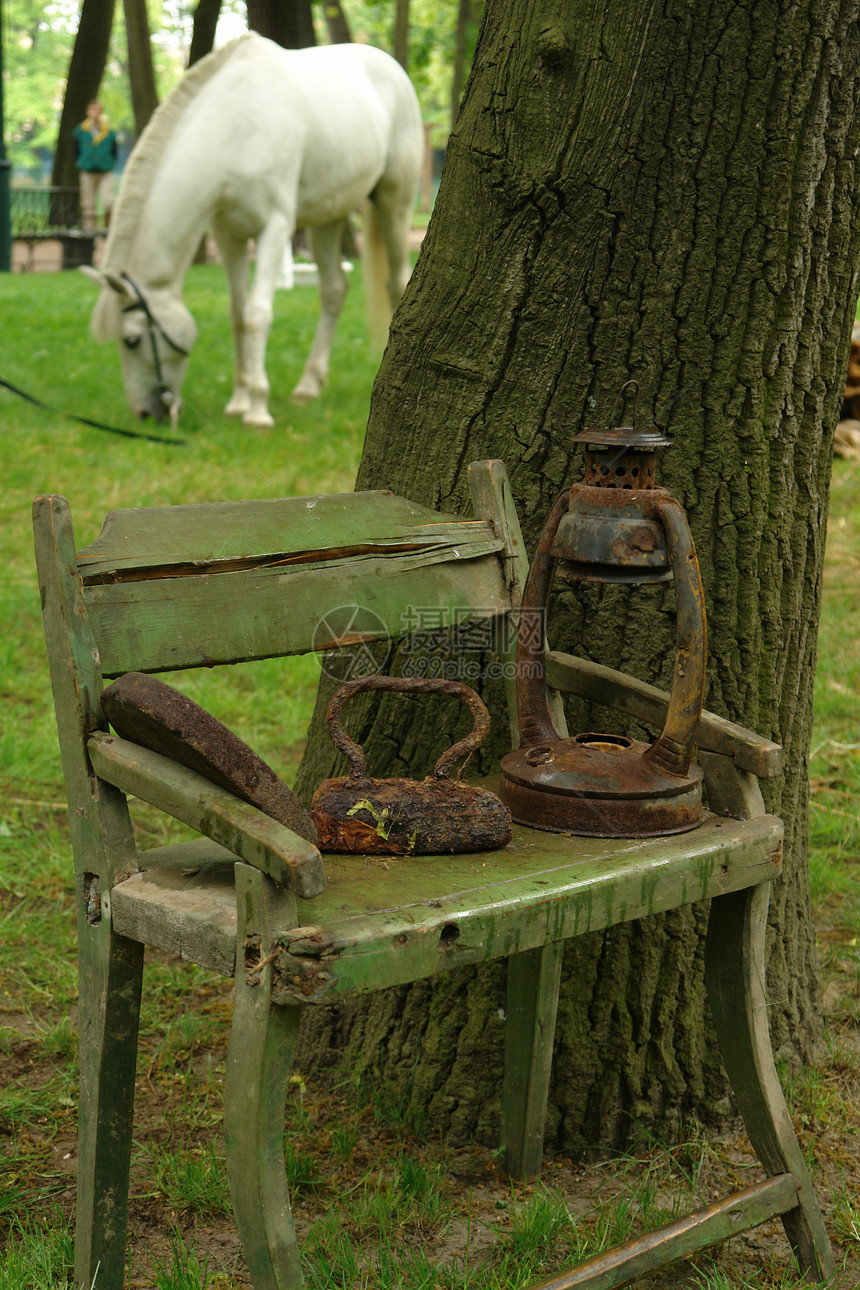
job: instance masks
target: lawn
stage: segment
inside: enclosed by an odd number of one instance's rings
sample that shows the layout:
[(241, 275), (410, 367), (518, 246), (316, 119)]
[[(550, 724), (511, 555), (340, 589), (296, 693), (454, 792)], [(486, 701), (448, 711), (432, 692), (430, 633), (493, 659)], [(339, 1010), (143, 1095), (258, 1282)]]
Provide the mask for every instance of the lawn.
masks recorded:
[[(5, 1167), (0, 1174), (0, 1290), (70, 1285), (76, 1114), (76, 969), (68, 833), (32, 557), (29, 512), (35, 494), (60, 491), (71, 499), (79, 547), (92, 541), (108, 508), (349, 490), (359, 459), (376, 359), (367, 346), (362, 316), (360, 270), (356, 270), (333, 350), (331, 382), (317, 404), (295, 408), (288, 403), (316, 322), (314, 291), (278, 292), (269, 359), (274, 430), (250, 430), (222, 415), (229, 392), (230, 344), (223, 277), (218, 266), (196, 266), (189, 275), (186, 298), (201, 330), (187, 377), (179, 446), (130, 438), (80, 425), (63, 412), (138, 431), (125, 404), (115, 349), (95, 346), (86, 329), (94, 288), (78, 273), (7, 276), (0, 281), (4, 334), (0, 375), (56, 409), (47, 413), (0, 389), (4, 452), (0, 539), (6, 575), (2, 587), (0, 773), (0, 1141)], [(294, 1078), (289, 1108), (288, 1170), (311, 1286), (460, 1290), (521, 1286), (652, 1224), (677, 1205), (692, 1209), (728, 1179), (749, 1179), (750, 1152), (742, 1137), (706, 1138), (692, 1126), (678, 1144), (644, 1140), (626, 1157), (609, 1161), (549, 1160), (540, 1186), (510, 1185), (486, 1149), (456, 1149), (422, 1130), (393, 1095), (354, 1069), (325, 1087)], [(860, 725), (857, 702), (860, 643), (860, 462), (835, 462), (811, 775), (812, 881), (822, 963), (826, 1036), (818, 1065), (785, 1073), (794, 1119), (811, 1162), (846, 1290), (860, 1286), (860, 882), (857, 838), (860, 819)], [(230, 1215), (220, 1134), (221, 1093), (230, 1011), (230, 983), (151, 953), (146, 973), (132, 1184), (129, 1285), (165, 1289), (248, 1287)], [(309, 718), (319, 669), (312, 659), (291, 663), (289, 687), (267, 663), (194, 678), (192, 692), (292, 781)], [(649, 1288), (784, 1290), (801, 1286), (776, 1228), (732, 1241), (711, 1257), (638, 1283)], [(141, 809), (135, 819), (148, 844), (158, 843), (164, 825)]]

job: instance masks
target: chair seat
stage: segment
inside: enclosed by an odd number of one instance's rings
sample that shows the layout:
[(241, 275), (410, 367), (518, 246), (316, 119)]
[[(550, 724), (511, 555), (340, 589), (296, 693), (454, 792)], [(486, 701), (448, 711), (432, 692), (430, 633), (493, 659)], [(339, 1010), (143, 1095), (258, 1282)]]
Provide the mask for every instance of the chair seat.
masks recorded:
[[(673, 837), (616, 840), (577, 838), (514, 825), (512, 842), (502, 850), (449, 856), (325, 856), (327, 890), (312, 900), (297, 900), (298, 924), (277, 936), (282, 947), (273, 988), (278, 1003), (319, 1004), (414, 980), (457, 966), (493, 959), (766, 882), (780, 873), (782, 825), (778, 818), (766, 815), (743, 821), (709, 815), (697, 830)], [(145, 868), (114, 888), (112, 896), (114, 930), (228, 975), (234, 974), (237, 922), (232, 853), (203, 838), (193, 843), (159, 849), (142, 857)]]

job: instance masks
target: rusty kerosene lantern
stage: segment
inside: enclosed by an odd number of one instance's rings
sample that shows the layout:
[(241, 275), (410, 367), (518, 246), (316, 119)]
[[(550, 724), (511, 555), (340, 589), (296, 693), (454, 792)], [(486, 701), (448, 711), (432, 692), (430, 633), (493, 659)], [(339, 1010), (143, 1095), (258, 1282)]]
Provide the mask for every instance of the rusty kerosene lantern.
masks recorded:
[[(702, 587), (693, 541), (683, 509), (664, 488), (655, 486), (655, 450), (671, 442), (658, 432), (634, 426), (638, 383), (629, 380), (621, 390), (608, 429), (584, 431), (574, 437), (586, 447), (585, 480), (561, 492), (541, 533), (524, 592), (517, 648), (517, 695), (520, 748), (502, 758), (501, 795), (516, 821), (546, 830), (590, 836), (646, 837), (688, 831), (702, 822), (701, 769), (691, 762), (703, 702), (706, 650), (706, 627)], [(663, 729), (653, 745), (615, 734), (586, 733), (562, 739), (552, 722), (547, 705), (545, 658), (545, 615), (553, 575), (572, 581), (595, 581), (636, 585), (675, 579), (677, 643), (673, 685)]]

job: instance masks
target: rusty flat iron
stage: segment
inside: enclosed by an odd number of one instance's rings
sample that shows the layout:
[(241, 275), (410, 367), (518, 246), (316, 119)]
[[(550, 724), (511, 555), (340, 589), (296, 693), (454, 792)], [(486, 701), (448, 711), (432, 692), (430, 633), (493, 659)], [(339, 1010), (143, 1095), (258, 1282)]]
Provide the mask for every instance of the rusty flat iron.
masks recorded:
[(310, 814), (277, 773), (227, 727), (186, 695), (152, 676), (132, 671), (121, 676), (105, 689), (102, 695), (102, 707), (111, 725), (120, 737), (167, 756), (201, 775), (267, 814), (303, 838), (316, 844), (317, 836)]
[[(507, 844), (511, 837), (511, 818), (509, 810), (493, 792), (448, 778), (450, 770), (459, 759), (468, 756), (481, 745), (489, 729), (489, 713), (479, 696), (468, 685), (448, 680), (371, 675), (346, 683), (333, 695), (326, 720), (332, 741), (350, 762), (350, 775), (324, 781), (315, 792), (311, 808), (322, 852), (411, 855), (448, 854), (496, 849)], [(432, 773), (421, 782), (404, 778), (374, 779), (367, 776), (364, 750), (345, 734), (340, 720), (343, 707), (352, 696), (366, 689), (457, 696), (469, 707), (474, 719), (473, 731), (440, 756)]]

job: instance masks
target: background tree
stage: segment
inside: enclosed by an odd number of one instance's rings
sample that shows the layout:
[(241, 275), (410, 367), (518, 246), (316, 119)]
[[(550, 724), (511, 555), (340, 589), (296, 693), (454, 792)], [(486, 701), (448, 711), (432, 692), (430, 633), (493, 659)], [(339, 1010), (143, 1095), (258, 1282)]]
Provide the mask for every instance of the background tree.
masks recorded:
[(474, 48), (474, 34), (469, 42), (470, 29), (474, 26), (474, 0), (459, 0), (457, 14), (451, 84), (451, 117), (452, 127), (457, 116), (464, 83), (468, 69), (467, 58), (467, 48), (469, 44)]
[[(357, 487), (390, 489), (454, 512), (468, 509), (465, 467), (472, 458), (505, 459), (530, 548), (559, 489), (582, 474), (570, 437), (582, 427), (606, 423), (621, 383), (639, 379), (641, 424), (671, 425), (674, 441), (661, 460), (662, 481), (688, 510), (699, 553), (709, 615), (708, 707), (783, 743), (786, 767), (768, 802), (786, 821), (785, 879), (773, 893), (769, 947), (770, 1020), (777, 1050), (809, 1058), (818, 1030), (816, 963), (806, 872), (807, 766), (832, 433), (840, 404), (860, 266), (860, 198), (854, 157), (860, 144), (860, 32), (858, 0), (809, 0), (804, 6), (659, 0), (646, 6), (578, 0), (489, 0), (475, 59), (448, 151), (440, 193), (415, 273), (394, 322), (375, 388)], [(547, 1133), (554, 1148), (623, 1143), (635, 1119), (670, 1129), (681, 1115), (725, 1113), (724, 1084), (704, 1027), (701, 944), (704, 909), (624, 927), (568, 944)], [(304, 1057), (343, 1046), (454, 1135), (476, 1132), (492, 1142), (497, 1126), (504, 968), (456, 974), (317, 1021), (305, 1040)], [(592, 586), (557, 593), (549, 622), (555, 644), (669, 687), (675, 635), (672, 592)], [(371, 773), (424, 775), (450, 733), (437, 719), (425, 726), (392, 702), (354, 712), (354, 728), (368, 752)], [(307, 789), (335, 768), (318, 709), (300, 783)], [(572, 730), (621, 728), (612, 714), (577, 710), (569, 714)], [(499, 738), (480, 768), (489, 771), (507, 732), (499, 695), (488, 693)]]
[(152, 54), (151, 38), (145, 0), (123, 0), (127, 37), (129, 76), (136, 131), (139, 137), (158, 104), (158, 100)]
[(87, 103), (98, 96), (108, 54), (115, 0), (83, 0), (79, 25), (69, 66), (67, 83), (58, 132), (51, 182), (54, 187), (77, 188), (77, 176), (72, 131), (84, 117)]
[(395, 0), (394, 7), (394, 20), (392, 42), (392, 54), (405, 70), (408, 66), (409, 20), (409, 0)]
[(347, 17), (339, 0), (322, 0), (321, 7), (328, 32), (330, 43), (334, 44), (351, 42), (352, 37)]
[(247, 0), (248, 20), (249, 28), (275, 41), (286, 48), (300, 48), (315, 45), (316, 39), (310, 0)]
[(221, 9), (221, 0), (198, 0), (193, 19), (193, 28), (188, 60), (189, 67), (212, 50)]

